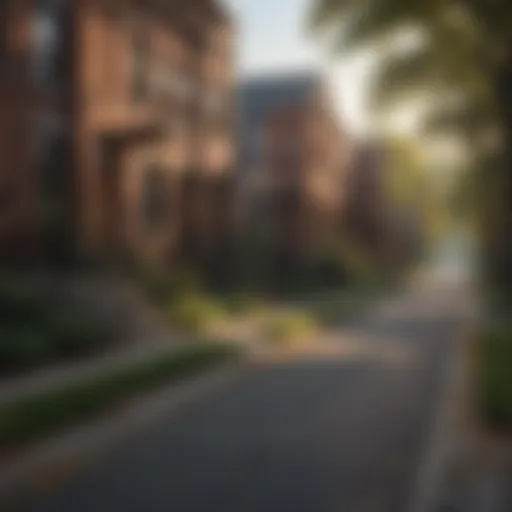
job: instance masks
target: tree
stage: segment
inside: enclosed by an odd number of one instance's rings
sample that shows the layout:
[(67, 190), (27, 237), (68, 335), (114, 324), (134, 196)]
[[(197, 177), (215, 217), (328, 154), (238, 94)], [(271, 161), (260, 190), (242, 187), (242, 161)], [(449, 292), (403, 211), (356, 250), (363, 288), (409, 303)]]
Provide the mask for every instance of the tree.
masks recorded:
[[(374, 84), (373, 97), (380, 106), (400, 102), (414, 94), (430, 94), (432, 108), (425, 120), (425, 127), (429, 132), (441, 130), (459, 137), (467, 146), (468, 160), (484, 186), (478, 186), (480, 211), (483, 228), (488, 277), (496, 283), (512, 288), (512, 244), (509, 240), (512, 229), (512, 109), (512, 3), (508, 0), (317, 0), (313, 5), (312, 22), (315, 29), (334, 35), (337, 50), (346, 49), (392, 41), (408, 30), (414, 31), (419, 42), (405, 51), (388, 44), (384, 46), (382, 63)], [(485, 171), (474, 169), (478, 166), (485, 166)]]

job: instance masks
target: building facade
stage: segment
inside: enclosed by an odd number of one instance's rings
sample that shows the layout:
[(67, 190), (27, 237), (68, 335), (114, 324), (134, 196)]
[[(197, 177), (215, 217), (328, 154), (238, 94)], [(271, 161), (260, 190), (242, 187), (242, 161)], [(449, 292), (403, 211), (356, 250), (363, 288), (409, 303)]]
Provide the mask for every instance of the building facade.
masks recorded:
[(374, 262), (384, 269), (389, 268), (392, 264), (396, 247), (394, 233), (393, 206), (390, 201), (389, 192), (389, 175), (387, 165), (387, 152), (385, 144), (372, 141), (360, 144), (356, 147), (351, 157), (344, 186), (345, 198), (341, 212), (342, 231), (361, 249), (373, 258)]
[(0, 243), (4, 255), (45, 255), (66, 250), (89, 258), (131, 258), (150, 263), (167, 265), (178, 259), (213, 257), (228, 237), (232, 216), (230, 204), (234, 151), (233, 131), (234, 75), (232, 54), (234, 33), (232, 21), (214, 0), (192, 0), (185, 3), (176, 0), (5, 0), (0, 3), (2, 25), (0, 48), (0, 155)]
[(343, 173), (344, 139), (322, 78), (313, 73), (299, 73), (282, 76), (260, 77), (248, 81), (240, 87), (239, 98), (240, 120), (240, 158), (238, 166), (238, 182), (241, 200), (239, 211), (242, 224), (247, 225), (255, 224), (272, 233), (273, 243), (287, 262), (305, 263), (335, 235), (340, 203), (340, 181)]

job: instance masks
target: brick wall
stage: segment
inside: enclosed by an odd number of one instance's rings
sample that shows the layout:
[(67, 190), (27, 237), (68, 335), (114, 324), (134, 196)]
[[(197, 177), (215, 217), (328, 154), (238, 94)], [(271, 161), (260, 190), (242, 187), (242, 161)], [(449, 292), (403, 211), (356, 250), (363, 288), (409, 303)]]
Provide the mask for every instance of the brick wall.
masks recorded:
[[(127, 228), (125, 242), (130, 251), (150, 261), (157, 259), (167, 260), (182, 246), (179, 237), (185, 229), (195, 230), (193, 235), (204, 240), (216, 238), (211, 223), (204, 224), (201, 219), (212, 220), (211, 204), (204, 215), (206, 201), (202, 201), (202, 210), (194, 214), (195, 222), (181, 223), (184, 214), (179, 207), (169, 208), (167, 222), (162, 223), (160, 232), (145, 232), (140, 221), (140, 184), (147, 169), (157, 166), (166, 172), (169, 185), (169, 202), (173, 204), (192, 199), (181, 197), (182, 182), (186, 173), (194, 171), (206, 176), (230, 171), (233, 152), (230, 132), (211, 134), (205, 131), (205, 120), (201, 105), (192, 97), (186, 105), (169, 97), (168, 86), (162, 80), (171, 80), (185, 73), (196, 87), (220, 89), (221, 94), (226, 94), (226, 55), (216, 55), (214, 47), (197, 48), (179, 32), (180, 19), (173, 19), (171, 24), (151, 10), (133, 11), (126, 10), (108, 19), (92, 4), (85, 8), (82, 17), (84, 44), (84, 84), (85, 96), (79, 130), (83, 133), (83, 152), (88, 154), (86, 159), (92, 159), (94, 152), (89, 149), (98, 136), (124, 136), (122, 159), (119, 164), (123, 169), (120, 186), (127, 194), (123, 199)], [(83, 217), (84, 246), (93, 246), (100, 241), (95, 234), (101, 232), (101, 210), (95, 203), (95, 163), (91, 161), (87, 171), (82, 171)], [(133, 30), (146, 30), (148, 47), (147, 51), (148, 95), (138, 100), (133, 98), (131, 89), (133, 72)], [(105, 31), (112, 51), (98, 59), (104, 45), (87, 44), (88, 40), (105, 41)], [(203, 193), (206, 187), (196, 187), (195, 194)], [(189, 88), (183, 92), (192, 93), (194, 89)]]
[(273, 183), (271, 187), (274, 191), (274, 200), (278, 202), (291, 202), (290, 197), (294, 195), (296, 204), (290, 212), (286, 213), (286, 207), (276, 207), (282, 218), (274, 218), (274, 226), (278, 232), (276, 239), (280, 240), (284, 251), (294, 253), (297, 259), (306, 259), (320, 247), (327, 244), (336, 234), (341, 182), (340, 175), (343, 170), (340, 162), (341, 154), (340, 145), (342, 141), (338, 130), (326, 105), (313, 103), (282, 111), (277, 111), (269, 117), (265, 134), (267, 153), (263, 158), (269, 165)]
[[(41, 114), (59, 117), (63, 134), (70, 143), (69, 159), (61, 163), (69, 177), (66, 202), (74, 207), (68, 218), (76, 247), (84, 254), (100, 253), (114, 241), (109, 238), (114, 232), (120, 250), (126, 250), (139, 259), (169, 263), (179, 251), (184, 226), (189, 226), (197, 235), (215, 244), (217, 226), (212, 213), (217, 195), (212, 191), (205, 203), (209, 209), (203, 217), (209, 221), (205, 226), (182, 222), (187, 210), (184, 206), (183, 183), (186, 174), (194, 171), (206, 183), (231, 173), (234, 151), (230, 121), (233, 75), (231, 54), (234, 34), (230, 22), (221, 17), (203, 1), (198, 11), (168, 7), (164, 4), (147, 2), (135, 7), (130, 1), (74, 0), (65, 26), (69, 34), (69, 80), (62, 89), (42, 89), (36, 87), (28, 73), (34, 47), (29, 28), (34, 13), (24, 1), (8, 0), (7, 43), (9, 65), (0, 81), (0, 153), (0, 248), (24, 237), (34, 247), (45, 244), (37, 234), (39, 223), (37, 209), (40, 180), (37, 176), (35, 127)], [(158, 229), (147, 230), (141, 217), (142, 187), (145, 173), (156, 166), (165, 176), (169, 207)], [(140, 61), (147, 94), (135, 95), (134, 82), (136, 48), (142, 44), (145, 52)], [(206, 112), (205, 91), (214, 92), (222, 102), (215, 115)], [(186, 75), (191, 82), (182, 92), (192, 94), (187, 103), (179, 98), (176, 80)], [(112, 217), (117, 218), (118, 230), (112, 226)], [(138, 33), (143, 40), (133, 48)], [(202, 190), (215, 190), (213, 186), (205, 185)]]

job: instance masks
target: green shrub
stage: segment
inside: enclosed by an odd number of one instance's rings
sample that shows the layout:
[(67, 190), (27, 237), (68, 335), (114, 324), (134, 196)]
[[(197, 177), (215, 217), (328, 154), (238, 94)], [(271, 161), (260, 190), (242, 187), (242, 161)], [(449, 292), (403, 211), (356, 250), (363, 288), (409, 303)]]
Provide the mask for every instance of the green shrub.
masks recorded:
[(506, 285), (502, 288), (495, 286), (482, 285), (481, 293), (484, 298), (484, 303), (487, 309), (486, 314), (495, 321), (502, 322), (511, 317), (512, 309), (512, 297), (510, 291), (506, 289)]
[(185, 269), (177, 270), (171, 274), (158, 271), (154, 269), (143, 269), (139, 271), (139, 281), (149, 298), (158, 305), (165, 305), (171, 300), (184, 294), (198, 293), (202, 288), (201, 281), (195, 272)]
[(341, 241), (318, 250), (311, 258), (307, 265), (298, 264), (284, 265), (276, 277), (274, 284), (278, 286), (280, 292), (286, 296), (307, 296), (314, 293), (344, 288), (348, 286), (357, 286), (366, 285), (374, 281), (378, 274), (376, 265), (369, 254), (352, 243)]
[(144, 291), (151, 301), (157, 304), (162, 304), (169, 300), (169, 298), (172, 294), (173, 286), (172, 280), (167, 276), (159, 275), (152, 273), (147, 273), (138, 278)]
[(372, 255), (352, 242), (344, 242), (339, 245), (340, 256), (342, 259), (344, 268), (346, 269), (347, 281), (353, 284), (365, 284), (375, 279), (377, 271), (376, 265), (372, 258)]
[(22, 282), (18, 280), (5, 278), (0, 281), (0, 321), (3, 325), (8, 324), (13, 325), (19, 323), (23, 324), (27, 322), (37, 321), (44, 317), (48, 310), (49, 305), (47, 299), (39, 288), (32, 284)]
[(332, 287), (338, 287), (345, 284), (347, 280), (347, 268), (342, 253), (337, 246), (320, 252), (315, 258), (309, 271), (311, 276), (312, 284), (319, 288)]
[(303, 313), (290, 312), (277, 315), (267, 320), (265, 328), (265, 333), (268, 339), (271, 343), (284, 344), (293, 344), (303, 342), (313, 337), (317, 329), (317, 325), (313, 317)]
[(196, 332), (204, 331), (215, 322), (219, 320), (224, 316), (224, 312), (218, 303), (204, 296), (197, 294), (187, 294), (171, 302), (169, 309), (169, 318), (172, 324), (182, 328)]
[(482, 336), (477, 345), (477, 378), (479, 402), (485, 418), (494, 427), (512, 429), (512, 329), (500, 329)]
[(235, 246), (234, 269), (234, 281), (239, 288), (246, 290), (261, 290), (271, 285), (272, 279), (272, 273), (274, 266), (275, 247), (268, 233), (253, 228), (249, 228), (239, 235)]
[(0, 330), (0, 371), (15, 371), (29, 367), (32, 367), (43, 363), (50, 359), (53, 355), (51, 347), (41, 331), (27, 326), (3, 326)]
[(55, 298), (33, 283), (19, 278), (4, 278), (0, 282), (0, 371), (5, 372), (23, 370), (65, 356), (81, 355), (97, 347), (100, 342), (104, 341), (107, 331), (106, 327), (76, 311), (66, 304), (60, 304)]
[(34, 366), (64, 357), (78, 356), (89, 353), (104, 343), (109, 333), (109, 329), (103, 324), (72, 310), (55, 307), (47, 316), (37, 321), (29, 321), (3, 324), (0, 330), (0, 372), (28, 369)]
[(244, 314), (249, 313), (256, 310), (261, 307), (261, 302), (256, 296), (249, 294), (238, 293), (230, 296), (224, 300), (224, 305), (226, 309), (229, 313), (236, 314)]
[(349, 308), (349, 299), (340, 300), (334, 300), (318, 301), (311, 307), (311, 311), (320, 323), (328, 325), (331, 325), (344, 319), (347, 315), (347, 311)]
[(64, 357), (82, 355), (90, 352), (104, 343), (109, 333), (109, 329), (101, 322), (92, 319), (72, 310), (57, 310), (50, 316), (46, 319), (44, 327), (45, 333), (49, 344), (56, 355)]

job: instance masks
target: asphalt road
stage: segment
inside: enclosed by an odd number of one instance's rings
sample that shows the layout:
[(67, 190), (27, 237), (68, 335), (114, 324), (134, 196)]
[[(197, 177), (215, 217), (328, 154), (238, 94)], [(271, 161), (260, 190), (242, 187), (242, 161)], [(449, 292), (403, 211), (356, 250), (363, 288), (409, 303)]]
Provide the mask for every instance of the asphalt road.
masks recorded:
[(325, 512), (406, 512), (414, 487), (443, 389), (443, 379), (456, 338), (468, 316), (465, 291), (437, 283), (389, 300), (340, 331), (327, 347), (321, 346), (313, 353), (258, 365), (221, 388), (183, 407), (126, 445), (117, 447), (65, 481), (27, 503), (26, 510), (65, 512), (152, 512)]

